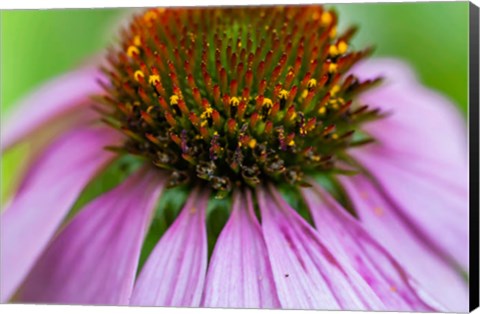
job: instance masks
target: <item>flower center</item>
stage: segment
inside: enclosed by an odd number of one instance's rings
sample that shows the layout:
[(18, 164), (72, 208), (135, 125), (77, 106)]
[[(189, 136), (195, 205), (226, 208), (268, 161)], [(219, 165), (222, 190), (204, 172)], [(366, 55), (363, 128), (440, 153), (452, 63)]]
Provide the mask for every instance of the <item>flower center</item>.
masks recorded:
[(110, 107), (103, 120), (122, 131), (128, 138), (119, 150), (144, 157), (157, 166), (171, 171), (170, 186), (198, 179), (208, 181), (213, 189), (224, 195), (235, 185), (254, 186), (266, 181), (304, 184), (304, 173), (336, 170), (339, 160), (347, 160), (346, 149), (365, 140), (353, 136), (361, 123), (376, 116), (377, 112), (355, 102), (355, 95), (371, 85), (371, 81), (361, 82), (354, 76), (345, 74), (356, 62), (367, 55), (371, 50), (352, 51), (348, 43), (353, 34), (353, 28), (337, 36), (337, 15), (319, 6), (277, 7), (174, 9), (151, 9), (133, 19), (128, 29), (123, 31), (121, 45), (109, 53), (107, 66), (104, 70), (110, 80), (104, 101)]

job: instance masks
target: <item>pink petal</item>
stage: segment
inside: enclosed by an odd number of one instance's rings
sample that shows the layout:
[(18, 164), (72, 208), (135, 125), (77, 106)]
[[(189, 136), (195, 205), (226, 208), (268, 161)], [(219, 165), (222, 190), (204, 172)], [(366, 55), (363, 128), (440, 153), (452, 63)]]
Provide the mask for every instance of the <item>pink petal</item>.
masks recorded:
[(132, 291), (140, 253), (144, 237), (157, 200), (163, 187), (164, 176), (155, 170), (147, 168), (139, 171), (127, 179), (124, 183), (94, 200), (77, 215), (54, 240), (36, 264), (20, 291), (19, 301), (32, 302), (72, 304), (100, 304), (127, 305)]
[(468, 271), (469, 255), (468, 245), (469, 241), (468, 192), (468, 187), (461, 188), (453, 182), (449, 184), (438, 178), (426, 176), (409, 169), (402, 169), (401, 165), (396, 165), (394, 160), (389, 161), (387, 155), (380, 156), (375, 154), (367, 157), (365, 153), (360, 160), (363, 164), (379, 182), (379, 186), (386, 195), (396, 206), (401, 211), (408, 223), (414, 227), (422, 238), (435, 248), (440, 256), (460, 265), (464, 270)]
[(428, 166), (428, 162), (434, 162), (438, 164), (466, 169), (464, 162), (467, 162), (467, 137), (466, 122), (452, 102), (435, 92), (424, 87), (416, 78), (409, 67), (400, 61), (385, 59), (372, 59), (357, 66), (352, 70), (357, 76), (364, 79), (382, 76), (386, 79), (382, 85), (361, 95), (360, 101), (373, 107), (380, 108), (385, 112), (391, 113), (390, 117), (366, 124), (365, 129), (374, 135), (385, 147), (405, 157), (418, 158)]
[[(378, 242), (386, 248), (392, 255), (419, 283), (427, 293), (443, 304), (451, 311), (462, 312), (468, 310), (468, 292), (466, 282), (454, 268), (446, 261), (440, 258), (435, 250), (420, 237), (416, 229), (404, 217), (402, 212), (395, 207), (382, 195), (380, 190), (375, 186), (364, 176), (359, 174), (353, 177), (345, 178), (342, 181), (346, 191), (353, 203), (357, 214), (363, 225)], [(440, 232), (437, 237), (444, 236)]]
[(205, 279), (207, 264), (207, 244), (205, 214), (208, 202), (209, 193), (194, 191), (174, 223), (161, 238), (148, 259), (135, 285), (131, 301), (131, 305), (166, 306), (180, 306), (199, 307)]
[(105, 128), (100, 129), (82, 129), (71, 132), (63, 136), (50, 146), (46, 150), (35, 163), (22, 187), (1, 216), (1, 280), (2, 302), (9, 299), (39, 256), (84, 187), (94, 176), (114, 158), (113, 154), (103, 149), (105, 145), (115, 143), (118, 137), (117, 132)]
[[(383, 75), (386, 79), (385, 84), (362, 95), (361, 101), (370, 105), (391, 113), (389, 117), (366, 125), (365, 129), (377, 139), (378, 143), (352, 151), (354, 155), (379, 181), (382, 189), (389, 195), (411, 224), (415, 225), (424, 238), (444, 256), (468, 271), (468, 238), (469, 232), (468, 207), (468, 174), (466, 122), (452, 103), (447, 99), (421, 85), (408, 67), (400, 62), (391, 60), (373, 60), (357, 66), (353, 71), (363, 78), (371, 78)], [(439, 232), (445, 236), (439, 237)]]
[(355, 270), (334, 255), (329, 243), (324, 239), (320, 238), (316, 231), (309, 225), (271, 188), (270, 192), (260, 189), (257, 194), (262, 217), (262, 226), (280, 302), (283, 308), (306, 309), (347, 309), (351, 310), (366, 309), (380, 310), (386, 308), (370, 287)]
[(77, 110), (81, 108), (88, 108), (87, 102), (92, 95), (101, 93), (102, 90), (96, 79), (102, 75), (97, 68), (92, 66), (88, 66), (56, 78), (47, 83), (14, 106), (14, 111), (7, 114), (7, 119), (1, 121), (1, 150), (3, 151), (33, 134), (56, 119), (59, 124), (65, 119), (64, 115), (77, 109), (75, 119), (70, 119), (70, 124), (84, 116), (87, 112), (91, 114), (90, 110)]
[(233, 209), (229, 219), (218, 239), (210, 262), (202, 305), (208, 307), (253, 308), (279, 308), (279, 303), (274, 284), (266, 248), (261, 229), (254, 212), (253, 205), (250, 192), (245, 195), (238, 193), (234, 195)]
[(437, 303), (432, 303), (431, 298), (423, 300), (425, 293), (419, 289), (413, 280), (383, 247), (379, 245), (361, 225), (358, 221), (354, 218), (326, 192), (316, 184), (314, 188), (302, 189), (303, 194), (308, 205), (320, 237), (329, 243), (335, 251), (335, 256), (342, 257), (366, 280), (389, 310), (402, 311), (436, 311), (444, 309)]

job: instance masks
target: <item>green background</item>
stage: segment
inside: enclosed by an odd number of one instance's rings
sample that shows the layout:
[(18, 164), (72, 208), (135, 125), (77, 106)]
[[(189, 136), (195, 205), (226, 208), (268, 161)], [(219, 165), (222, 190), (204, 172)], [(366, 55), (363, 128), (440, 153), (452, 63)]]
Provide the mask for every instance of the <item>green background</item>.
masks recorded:
[[(340, 17), (340, 29), (353, 24), (358, 25), (360, 29), (352, 44), (357, 48), (373, 45), (376, 47), (375, 55), (396, 57), (407, 61), (414, 67), (423, 83), (444, 93), (456, 102), (463, 112), (467, 110), (468, 72), (468, 2), (463, 2), (432, 3), (349, 4), (328, 5), (337, 9)], [(49, 78), (73, 68), (87, 58), (99, 52), (110, 43), (114, 42), (116, 34), (115, 27), (129, 11), (123, 9), (83, 9), (81, 10), (43, 10), (5, 11), (1, 12), (1, 77), (0, 81), (1, 111), (3, 118), (8, 115), (8, 111), (18, 99)], [(2, 184), (1, 193), (3, 200), (9, 188), (9, 182), (21, 156), (21, 151), (14, 151), (2, 157)]]

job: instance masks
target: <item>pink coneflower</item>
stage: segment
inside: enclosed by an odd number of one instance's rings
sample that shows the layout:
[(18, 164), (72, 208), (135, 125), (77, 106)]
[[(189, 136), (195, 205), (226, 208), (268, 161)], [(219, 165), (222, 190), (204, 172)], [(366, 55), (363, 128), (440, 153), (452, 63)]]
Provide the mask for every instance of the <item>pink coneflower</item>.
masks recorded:
[[(355, 29), (337, 34), (337, 14), (318, 6), (203, 9), (152, 9), (134, 17), (129, 27), (121, 32), (121, 42), (109, 51), (106, 63), (71, 72), (49, 83), (18, 106), (2, 126), (2, 149), (52, 136), (29, 157), (30, 163), (16, 192), (3, 211), (1, 223), (1, 301), (53, 303), (223, 307), (453, 311), (467, 311), (468, 238), (467, 163), (465, 123), (448, 100), (420, 85), (408, 67), (396, 60), (364, 60), (372, 50), (355, 51), (348, 45)], [(149, 228), (166, 206), (156, 207), (163, 192), (178, 186), (189, 192), (185, 203), (141, 266), (139, 262)], [(85, 187), (119, 159), (132, 172), (122, 184), (95, 198), (77, 212), (71, 209)], [(207, 231), (214, 225), (227, 220), (218, 236)], [(228, 205), (212, 211), (209, 205), (219, 200)]]

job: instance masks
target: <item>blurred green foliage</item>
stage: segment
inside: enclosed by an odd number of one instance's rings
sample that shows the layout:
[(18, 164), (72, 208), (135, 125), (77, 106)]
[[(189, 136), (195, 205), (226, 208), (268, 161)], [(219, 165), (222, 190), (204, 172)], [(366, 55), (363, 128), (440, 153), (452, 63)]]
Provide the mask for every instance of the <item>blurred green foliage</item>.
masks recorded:
[(114, 30), (113, 25), (122, 11), (115, 9), (98, 9), (68, 10), (24, 10), (4, 11), (0, 12), (1, 26), (1, 92), (2, 110), (11, 106), (17, 100), (44, 81), (74, 67), (101, 50), (109, 41), (107, 34), (108, 30)]
[[(353, 42), (354, 47), (359, 48), (369, 45), (376, 46), (376, 56), (392, 56), (406, 60), (414, 67), (425, 84), (441, 91), (455, 101), (465, 113), (467, 108), (468, 76), (468, 2), (429, 2), (423, 3), (356, 4), (329, 5), (340, 13), (340, 30), (348, 25), (358, 25), (360, 29)], [(0, 59), (0, 95), (2, 120), (8, 115), (8, 110), (18, 100), (44, 81), (72, 68), (94, 55), (102, 52), (102, 48), (115, 41), (116, 33), (115, 27), (129, 11), (124, 9), (83, 9), (79, 10), (21, 10), (0, 12), (1, 38)], [(1, 195), (4, 201), (7, 193), (14, 186), (12, 173), (16, 173), (26, 151), (19, 148), (2, 156)]]

